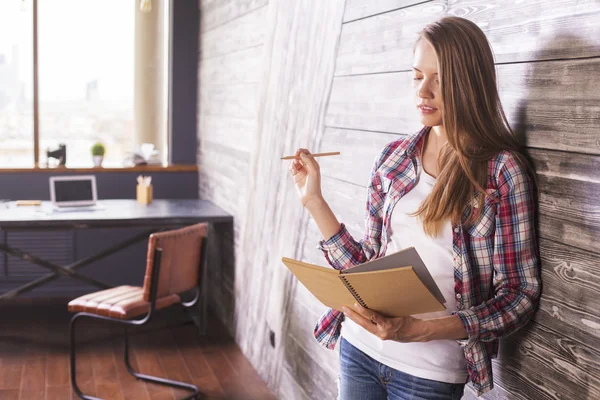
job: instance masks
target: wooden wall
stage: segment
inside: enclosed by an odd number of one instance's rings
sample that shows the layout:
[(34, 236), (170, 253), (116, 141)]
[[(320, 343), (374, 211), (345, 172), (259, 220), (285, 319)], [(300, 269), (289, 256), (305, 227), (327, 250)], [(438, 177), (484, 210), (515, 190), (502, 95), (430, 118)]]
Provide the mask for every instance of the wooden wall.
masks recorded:
[[(500, 358), (494, 362), (496, 389), (485, 397), (491, 399), (600, 399), (600, 166), (600, 2), (593, 0), (486, 0), (327, 0), (200, 0), (199, 136), (200, 196), (212, 200), (235, 215), (234, 229), (220, 228), (213, 232), (222, 248), (220, 254), (212, 254), (211, 291), (212, 306), (231, 329), (242, 349), (281, 399), (335, 399), (338, 353), (324, 350), (312, 339), (313, 324), (325, 308), (290, 277), (279, 260), (285, 255), (324, 265), (325, 261), (316, 246), (320, 236), (313, 222), (300, 206), (285, 164), (278, 159), (301, 146), (316, 151), (341, 150), (342, 156), (321, 159), (324, 195), (336, 213), (354, 235), (362, 236), (365, 187), (374, 158), (385, 144), (417, 129), (410, 85), (412, 50), (416, 32), (427, 23), (449, 14), (474, 20), (486, 33), (495, 53), (502, 100), (514, 129), (521, 135), (536, 166), (539, 183), (539, 225), (542, 262), (543, 296), (533, 324), (501, 342)], [(470, 388), (464, 398), (475, 398)], [(274, 348), (269, 333), (274, 332)]]

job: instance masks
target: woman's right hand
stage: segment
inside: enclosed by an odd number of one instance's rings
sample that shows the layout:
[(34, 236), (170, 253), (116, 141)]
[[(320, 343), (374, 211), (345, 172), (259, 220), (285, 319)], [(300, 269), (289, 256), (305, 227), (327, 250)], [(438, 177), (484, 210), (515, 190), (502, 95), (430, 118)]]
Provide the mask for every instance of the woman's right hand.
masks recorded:
[(291, 161), (289, 169), (293, 177), (296, 188), (301, 202), (304, 207), (307, 207), (309, 203), (322, 200), (320, 168), (318, 163), (307, 149), (302, 148), (297, 150), (295, 156), (298, 157)]

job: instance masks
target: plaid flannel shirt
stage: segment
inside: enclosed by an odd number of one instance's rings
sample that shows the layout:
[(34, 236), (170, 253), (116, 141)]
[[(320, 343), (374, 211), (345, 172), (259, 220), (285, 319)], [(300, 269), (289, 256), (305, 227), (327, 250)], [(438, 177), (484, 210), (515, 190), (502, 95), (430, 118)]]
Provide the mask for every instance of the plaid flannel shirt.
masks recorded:
[[(453, 226), (453, 253), (456, 312), (464, 325), (469, 338), (457, 341), (463, 347), (470, 380), (478, 396), (494, 388), (491, 359), (497, 356), (498, 338), (509, 335), (527, 323), (531, 318), (539, 297), (541, 287), (537, 241), (534, 228), (534, 190), (532, 182), (525, 170), (509, 152), (502, 151), (489, 161), (487, 191), (484, 207), (476, 221), (468, 226), (464, 223), (477, 202), (466, 205), (462, 224)], [(388, 144), (376, 161), (369, 183), (366, 210), (365, 234), (362, 240), (356, 241), (342, 223), (340, 230), (328, 240), (318, 243), (331, 267), (342, 270), (385, 255), (388, 240), (387, 229), (394, 204), (414, 187), (420, 162), (417, 157), (423, 145), (424, 139), (430, 128), (425, 127), (415, 135)], [(318, 321), (314, 331), (317, 342), (333, 350), (340, 336), (343, 313), (330, 309)]]

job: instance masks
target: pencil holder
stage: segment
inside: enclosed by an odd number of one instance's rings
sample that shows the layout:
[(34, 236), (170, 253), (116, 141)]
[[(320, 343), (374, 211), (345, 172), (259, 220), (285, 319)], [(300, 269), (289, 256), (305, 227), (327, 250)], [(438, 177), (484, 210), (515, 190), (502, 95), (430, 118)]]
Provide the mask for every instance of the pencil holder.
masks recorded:
[(138, 203), (147, 205), (151, 203), (153, 199), (153, 194), (152, 185), (139, 185), (138, 183), (137, 188), (137, 196), (136, 196)]

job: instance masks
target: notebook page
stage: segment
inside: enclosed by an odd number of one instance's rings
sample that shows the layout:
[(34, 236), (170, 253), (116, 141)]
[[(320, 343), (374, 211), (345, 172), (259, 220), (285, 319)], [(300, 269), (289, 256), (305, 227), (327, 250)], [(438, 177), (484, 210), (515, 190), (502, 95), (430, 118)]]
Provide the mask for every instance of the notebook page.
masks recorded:
[(415, 273), (427, 288), (442, 305), (446, 301), (439, 288), (414, 247), (409, 247), (399, 252), (390, 254), (374, 260), (346, 270), (341, 273), (350, 274), (364, 272), (377, 271), (409, 266), (413, 267)]
[(441, 311), (446, 309), (425, 286), (417, 276), (412, 267), (399, 268), (373, 272), (365, 272), (342, 275), (359, 295), (366, 306), (371, 309), (391, 317), (404, 316)]
[(346, 287), (344, 283), (340, 278), (339, 271), (298, 261), (283, 257), (282, 261), (301, 283), (322, 303), (327, 306), (341, 311), (343, 306), (347, 306), (352, 307), (356, 300)]

